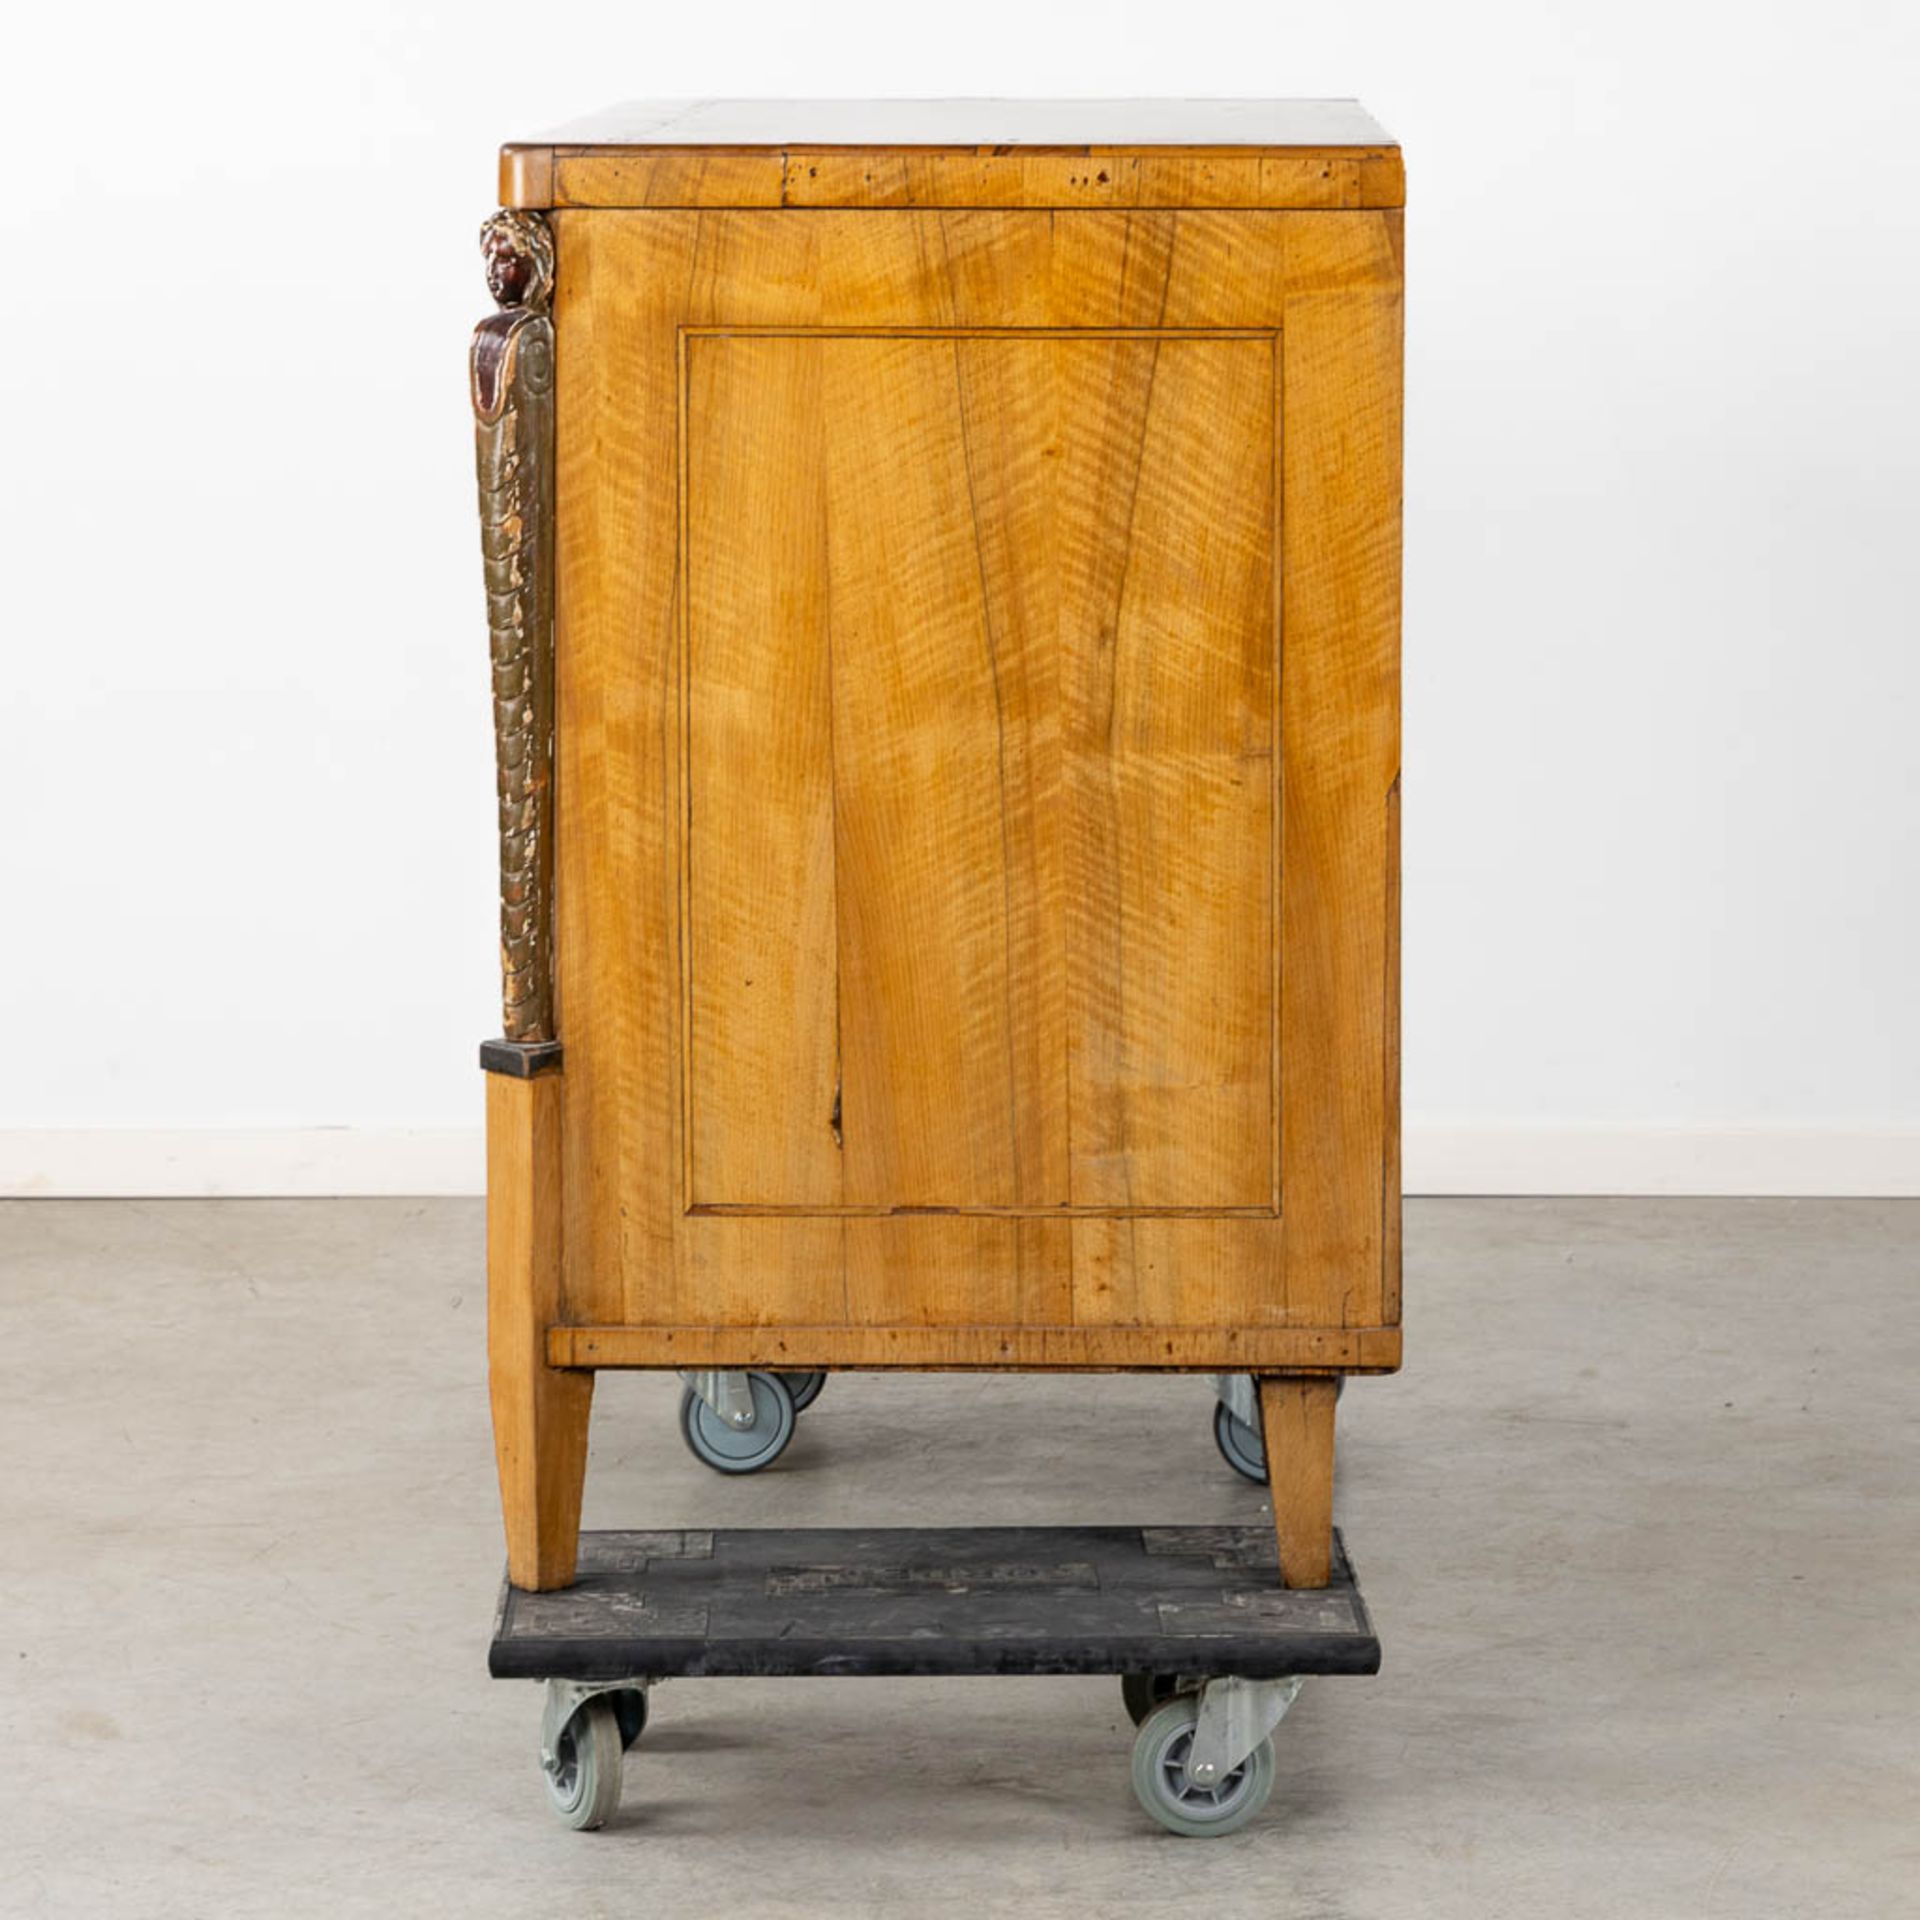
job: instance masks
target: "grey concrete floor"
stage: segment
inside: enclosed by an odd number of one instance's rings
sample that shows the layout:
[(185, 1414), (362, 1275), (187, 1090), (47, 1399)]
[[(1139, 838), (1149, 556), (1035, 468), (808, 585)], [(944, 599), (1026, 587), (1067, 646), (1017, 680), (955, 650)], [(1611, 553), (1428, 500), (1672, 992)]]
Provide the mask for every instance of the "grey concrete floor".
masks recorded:
[[(1108, 1680), (683, 1682), (660, 1689), (616, 1825), (578, 1836), (550, 1821), (535, 1772), (536, 1688), (487, 1680), (483, 1662), (501, 1555), (485, 1413), (480, 1209), (470, 1202), (17, 1203), (0, 1209), (0, 1904), (6, 1916), (817, 1914), (1437, 1916), (1898, 1916), (1920, 1911), (1920, 1203), (1429, 1201), (1409, 1209), (1407, 1371), (1345, 1397), (1338, 1504), (1387, 1652), (1380, 1678), (1314, 1682), (1278, 1736), (1280, 1779), (1264, 1818), (1231, 1840), (1182, 1843), (1150, 1826), (1132, 1802), (1118, 1689)], [(1204, 1387), (1184, 1380), (849, 1376), (832, 1381), (780, 1467), (754, 1481), (721, 1482), (681, 1450), (668, 1381), (605, 1375), (596, 1412), (587, 1524), (1255, 1520), (1264, 1502), (1214, 1455)]]

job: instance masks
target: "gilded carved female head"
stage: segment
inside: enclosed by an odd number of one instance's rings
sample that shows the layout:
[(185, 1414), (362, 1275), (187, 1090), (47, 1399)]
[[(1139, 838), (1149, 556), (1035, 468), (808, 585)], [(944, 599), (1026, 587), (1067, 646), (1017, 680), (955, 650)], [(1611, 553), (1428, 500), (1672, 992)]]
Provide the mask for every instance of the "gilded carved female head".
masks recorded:
[(490, 292), (499, 305), (541, 311), (549, 304), (554, 282), (554, 253), (551, 233), (545, 222), (536, 215), (517, 210), (505, 210), (492, 215), (482, 227), (480, 238)]

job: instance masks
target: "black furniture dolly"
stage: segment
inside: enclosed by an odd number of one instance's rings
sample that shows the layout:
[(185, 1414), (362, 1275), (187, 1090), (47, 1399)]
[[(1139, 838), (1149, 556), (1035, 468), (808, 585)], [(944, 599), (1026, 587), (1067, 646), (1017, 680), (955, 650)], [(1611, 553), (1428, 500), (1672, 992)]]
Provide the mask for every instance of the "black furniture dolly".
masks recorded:
[(1171, 1832), (1204, 1837), (1237, 1831), (1256, 1815), (1273, 1788), (1272, 1734), (1308, 1675), (1376, 1673), (1381, 1652), (1349, 1560), (1336, 1532), (1330, 1585), (1309, 1591), (1278, 1586), (1274, 1529), (1266, 1523), (1249, 1526), (650, 1530), (582, 1533), (577, 1582), (563, 1591), (531, 1592), (504, 1585), (489, 1662), (493, 1676), (546, 1682), (540, 1757), (551, 1806), (573, 1828), (601, 1827), (620, 1804), (623, 1756), (644, 1734), (650, 1687), (674, 1677), (1117, 1674), (1136, 1728), (1131, 1778), (1142, 1807)]

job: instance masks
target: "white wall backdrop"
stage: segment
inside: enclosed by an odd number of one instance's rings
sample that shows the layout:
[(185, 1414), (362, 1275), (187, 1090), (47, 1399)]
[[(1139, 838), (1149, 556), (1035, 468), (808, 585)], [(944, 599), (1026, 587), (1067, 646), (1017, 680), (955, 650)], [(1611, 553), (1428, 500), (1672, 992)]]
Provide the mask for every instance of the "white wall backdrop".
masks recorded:
[(0, 839), (0, 1186), (13, 1191), (445, 1190), (478, 1184), (476, 1040), (495, 1028), (491, 760), (463, 353), (485, 299), (474, 243), (499, 143), (624, 97), (657, 94), (1358, 93), (1405, 142), (1410, 162), (1405, 959), (1409, 1186), (1417, 1190), (1920, 1191), (1920, 368), (1920, 8), (1844, 0), (1822, 6), (1379, 0), (1363, 7), (978, 1), (963, 12), (873, 4), (680, 6), (342, 1), (301, 9), (185, 3), (33, 9), (11, 23), (0, 97), (13, 189), (0, 204), (10, 288), (0, 306), (8, 823)]

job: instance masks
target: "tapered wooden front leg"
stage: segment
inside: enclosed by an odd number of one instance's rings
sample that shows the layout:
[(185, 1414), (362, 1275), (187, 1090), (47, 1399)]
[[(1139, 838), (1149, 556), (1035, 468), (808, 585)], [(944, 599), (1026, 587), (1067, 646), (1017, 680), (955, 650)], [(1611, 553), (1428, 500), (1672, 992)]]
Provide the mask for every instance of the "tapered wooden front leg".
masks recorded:
[(1337, 1378), (1271, 1375), (1258, 1381), (1264, 1438), (1282, 1582), (1288, 1588), (1321, 1588), (1330, 1579)]
[(489, 1366), (495, 1444), (512, 1585), (529, 1589), (565, 1588), (574, 1579), (593, 1387), (592, 1372), (551, 1368), (546, 1362), (546, 1329), (561, 1317), (560, 1139), (562, 1079), (556, 1071), (523, 1078), (497, 1071), (487, 1073)]

